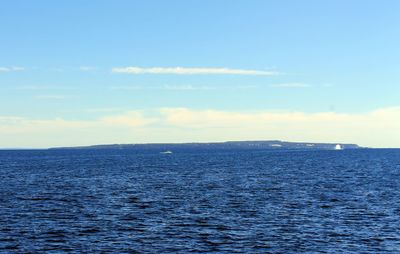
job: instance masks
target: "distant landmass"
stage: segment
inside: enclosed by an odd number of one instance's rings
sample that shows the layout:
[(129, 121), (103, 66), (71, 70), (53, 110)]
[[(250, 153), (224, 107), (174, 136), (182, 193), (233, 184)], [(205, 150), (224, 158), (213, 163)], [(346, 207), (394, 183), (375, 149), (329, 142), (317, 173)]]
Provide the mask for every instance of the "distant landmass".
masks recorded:
[(257, 150), (274, 149), (297, 150), (326, 150), (349, 149), (359, 149), (363, 148), (356, 144), (324, 143), (300, 142), (290, 142), (274, 140), (268, 141), (232, 141), (222, 142), (200, 143), (160, 143), (138, 144), (118, 144), (98, 145), (74, 147), (66, 147), (50, 148), (53, 149), (119, 149), (142, 150), (158, 150), (162, 151), (177, 150), (202, 150), (206, 149), (231, 150)]

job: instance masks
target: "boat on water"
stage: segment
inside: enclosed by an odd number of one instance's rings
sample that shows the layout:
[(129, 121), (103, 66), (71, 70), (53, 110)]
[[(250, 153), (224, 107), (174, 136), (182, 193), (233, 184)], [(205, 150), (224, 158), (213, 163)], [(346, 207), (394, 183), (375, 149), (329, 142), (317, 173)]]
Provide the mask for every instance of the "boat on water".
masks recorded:
[(335, 150), (343, 150), (343, 147), (339, 144), (338, 143), (335, 147)]
[(165, 151), (159, 153), (161, 154), (172, 154), (173, 152), (169, 150)]

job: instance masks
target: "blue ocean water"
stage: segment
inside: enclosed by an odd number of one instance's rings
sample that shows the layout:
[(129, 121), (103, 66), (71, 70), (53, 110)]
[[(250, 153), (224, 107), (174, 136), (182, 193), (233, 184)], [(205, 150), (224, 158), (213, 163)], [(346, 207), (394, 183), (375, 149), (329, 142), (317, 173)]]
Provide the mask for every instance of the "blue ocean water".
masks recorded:
[(79, 253), (199, 253), (207, 252), (222, 253), (400, 253), (400, 150), (364, 150), (325, 151), (177, 151), (172, 154), (162, 154), (150, 151), (102, 150), (0, 151), (0, 253), (58, 253), (62, 252)]

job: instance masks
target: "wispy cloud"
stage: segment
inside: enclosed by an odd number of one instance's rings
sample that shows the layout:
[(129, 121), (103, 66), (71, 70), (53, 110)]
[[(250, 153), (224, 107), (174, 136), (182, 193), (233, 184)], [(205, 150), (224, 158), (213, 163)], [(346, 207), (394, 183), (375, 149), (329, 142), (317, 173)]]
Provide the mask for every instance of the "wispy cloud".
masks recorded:
[(117, 73), (140, 74), (165, 74), (188, 75), (214, 74), (223, 75), (257, 75), (268, 76), (277, 75), (279, 72), (262, 70), (240, 69), (220, 68), (198, 67), (193, 68), (189, 67), (155, 67), (147, 68), (131, 66), (132, 67), (121, 67), (113, 68), (111, 72)]
[(18, 71), (22, 71), (26, 69), (24, 67), (20, 67), (14, 66), (12, 67), (0, 67), (0, 72), (9, 72)]
[(279, 88), (307, 88), (312, 87), (312, 85), (303, 83), (282, 83), (280, 84), (274, 84), (270, 85), (270, 87)]

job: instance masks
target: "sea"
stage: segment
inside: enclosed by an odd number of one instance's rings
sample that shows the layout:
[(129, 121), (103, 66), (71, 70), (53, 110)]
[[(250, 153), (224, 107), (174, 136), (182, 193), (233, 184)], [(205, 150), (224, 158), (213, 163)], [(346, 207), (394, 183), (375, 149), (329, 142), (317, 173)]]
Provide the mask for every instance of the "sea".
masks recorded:
[(163, 154), (158, 151), (141, 151), (125, 149), (62, 149), (58, 150), (28, 150), (0, 151), (0, 253), (400, 253), (400, 150), (392, 149), (317, 150), (302, 151), (296, 150), (186, 150), (175, 151), (171, 154)]

